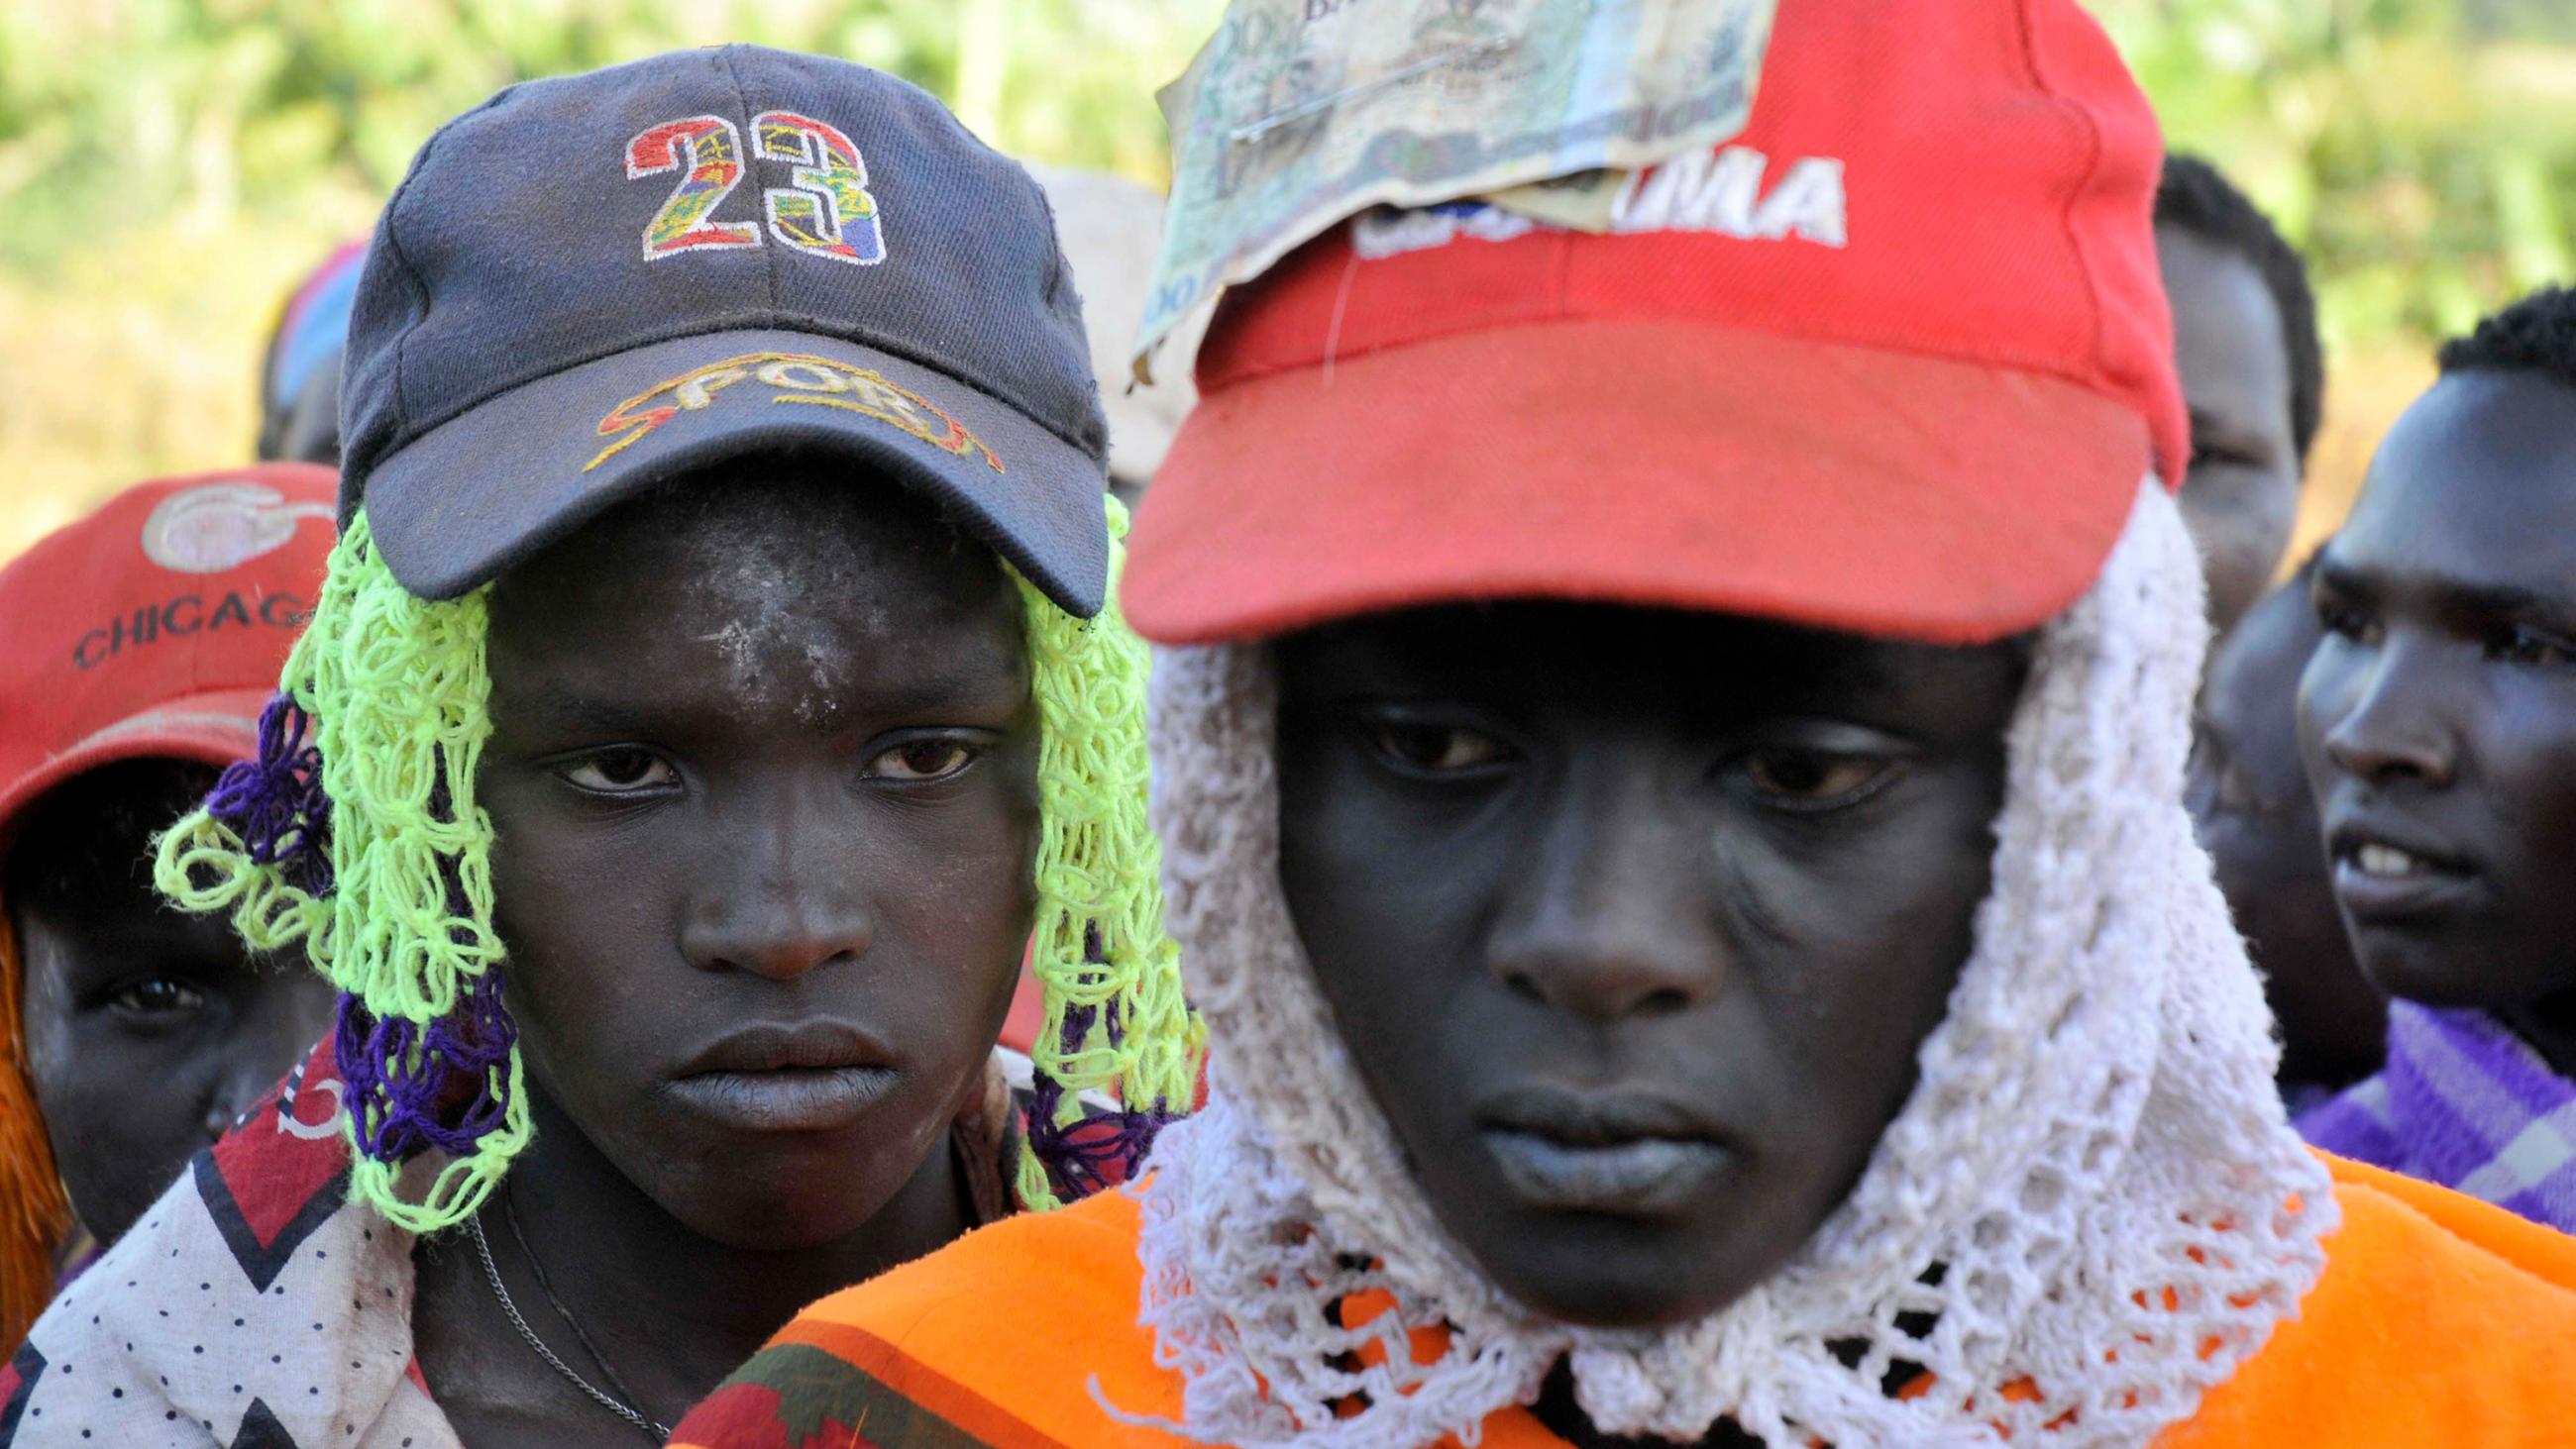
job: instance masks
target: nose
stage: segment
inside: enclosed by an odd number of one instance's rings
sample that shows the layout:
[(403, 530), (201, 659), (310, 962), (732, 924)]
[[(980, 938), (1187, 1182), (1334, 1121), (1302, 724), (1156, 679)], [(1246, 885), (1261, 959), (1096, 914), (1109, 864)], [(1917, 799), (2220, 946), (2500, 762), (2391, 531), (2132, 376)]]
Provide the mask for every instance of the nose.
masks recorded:
[(774, 981), (789, 981), (829, 964), (858, 959), (870, 948), (874, 926), (865, 899), (860, 855), (846, 827), (846, 809), (833, 808), (840, 792), (830, 784), (784, 783), (737, 800), (735, 827), (722, 833), (728, 849), (704, 871), (682, 933), (681, 950), (690, 963), (707, 971), (746, 971)]
[(2338, 770), (2354, 779), (2381, 785), (2410, 780), (2437, 787), (2450, 785), (2457, 765), (2457, 742), (2441, 711), (2444, 699), (2456, 691), (2442, 679), (2433, 644), (2393, 639), (2377, 653), (2344, 715), (2328, 728), (2322, 739), (2323, 751)]
[(1711, 998), (1725, 982), (1727, 949), (1717, 930), (1710, 893), (1710, 830), (1640, 760), (1615, 758), (1576, 766), (1545, 806), (1548, 814), (1500, 913), (1488, 947), (1488, 970), (1515, 995), (1597, 1022), (1678, 1012)]
[(237, 1051), (222, 1067), (205, 1101), (202, 1125), (209, 1143), (222, 1138), (292, 1067), (291, 1053), (268, 1053)]
[(224, 1043), (203, 1103), (203, 1125), (210, 1140), (219, 1138), (257, 1104), (333, 1026), (338, 995), (322, 978), (288, 968), (263, 966), (256, 988), (238, 997), (242, 1009)]

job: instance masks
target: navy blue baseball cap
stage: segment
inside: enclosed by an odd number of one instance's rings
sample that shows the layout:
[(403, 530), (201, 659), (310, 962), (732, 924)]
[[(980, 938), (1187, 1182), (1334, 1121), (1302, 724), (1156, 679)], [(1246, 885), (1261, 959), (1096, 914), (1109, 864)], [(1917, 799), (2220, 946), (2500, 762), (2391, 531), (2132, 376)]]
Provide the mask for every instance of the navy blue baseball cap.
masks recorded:
[(344, 527), (363, 505), (378, 554), (406, 589), (431, 600), (468, 593), (640, 489), (750, 451), (778, 448), (847, 456), (855, 484), (884, 477), (925, 491), (1072, 615), (1095, 615), (1106, 591), (1105, 432), (1080, 307), (1041, 188), (917, 87), (854, 63), (731, 45), (513, 86), (442, 127), (422, 149), (382, 215), (356, 291), (342, 398)]

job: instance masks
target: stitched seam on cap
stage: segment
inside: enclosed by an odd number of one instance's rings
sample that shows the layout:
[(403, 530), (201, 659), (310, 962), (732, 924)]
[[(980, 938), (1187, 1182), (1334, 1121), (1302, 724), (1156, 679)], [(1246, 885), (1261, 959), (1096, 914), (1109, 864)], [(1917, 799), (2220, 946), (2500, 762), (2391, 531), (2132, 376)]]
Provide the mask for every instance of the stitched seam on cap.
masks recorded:
[[(392, 344), (391, 389), (396, 414), (392, 445), (383, 447), (369, 464), (370, 475), (376, 464), (431, 429), (427, 426), (415, 429), (403, 382), (408, 346), (430, 314), (431, 291), (407, 256), (396, 233), (396, 213), (419, 176), (427, 169), (436, 150), (458, 126), (467, 120), (501, 104), (519, 88), (515, 84), (496, 92), (481, 104), (443, 124), (423, 145), (411, 168), (386, 204), (380, 231), (417, 303), (415, 313)], [(360, 479), (359, 494), (364, 495), (364, 479)]]
[[(747, 129), (741, 161), (743, 176), (756, 184), (761, 180), (753, 164), (758, 158), (759, 136), (755, 117), (734, 59), (739, 46), (727, 45), (716, 53), (736, 97), (737, 107)], [(764, 237), (762, 247), (770, 316), (774, 319), (783, 316), (778, 289), (779, 268), (785, 248), (774, 244), (774, 239)], [(766, 191), (755, 199), (766, 219)]]
[(2015, 13), (2024, 62), (2034, 89), (2072, 116), (2084, 137), (2088, 152), (2082, 175), (2066, 193), (2060, 207), (2059, 226), (2084, 284), (2088, 331), (2088, 355), (2092, 366), (2106, 375), (2110, 373), (2100, 281), (2088, 253), (2078, 238), (2073, 214), (2079, 202), (2090, 193), (2100, 173), (2105, 149), (2100, 129), (2089, 109), (2060, 94), (2044, 74), (2037, 43), (2034, 7), (2041, 0), (2022, 0)]

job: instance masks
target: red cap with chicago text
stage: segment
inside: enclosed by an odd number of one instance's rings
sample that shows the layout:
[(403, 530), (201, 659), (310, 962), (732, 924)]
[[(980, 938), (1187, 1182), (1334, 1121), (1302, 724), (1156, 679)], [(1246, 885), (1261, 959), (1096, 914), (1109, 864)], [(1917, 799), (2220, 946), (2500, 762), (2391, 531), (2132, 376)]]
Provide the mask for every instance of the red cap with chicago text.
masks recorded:
[(1938, 643), (1988, 641), (2044, 623), (2090, 586), (2151, 473), (2178, 482), (2189, 445), (2150, 224), (2162, 146), (2151, 110), (2107, 38), (2073, 0), (1878, 0), (1781, 5), (1748, 129), (1722, 146), (1671, 160), (1628, 181), (1604, 235), (1558, 228), (1477, 202), (1359, 216), (1224, 298), (1198, 360), (1200, 397), (1140, 510), (1122, 595), (1132, 625), (1166, 644), (1255, 639), (1354, 614), (1456, 600), (1538, 596), (1729, 612)]
[(255, 754), (257, 720), (319, 590), (334, 537), (335, 472), (315, 465), (280, 463), (134, 485), (79, 521), (47, 536), (0, 571), (0, 830), (49, 787), (85, 770), (132, 757), (172, 757), (222, 765)]

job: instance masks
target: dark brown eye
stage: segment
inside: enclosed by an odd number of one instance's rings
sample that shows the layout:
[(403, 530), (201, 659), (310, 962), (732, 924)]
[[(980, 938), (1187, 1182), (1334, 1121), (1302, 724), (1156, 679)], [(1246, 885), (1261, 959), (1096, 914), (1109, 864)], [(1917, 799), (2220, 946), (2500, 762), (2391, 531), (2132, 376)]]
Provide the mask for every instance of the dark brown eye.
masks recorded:
[(123, 1011), (144, 1015), (160, 1015), (193, 1010), (205, 1002), (204, 994), (195, 987), (172, 978), (161, 977), (137, 981), (120, 988), (110, 1000), (112, 1005)]
[(1512, 758), (1513, 752), (1503, 741), (1483, 732), (1457, 726), (1379, 720), (1368, 728), (1372, 749), (1393, 766), (1412, 773), (1435, 775), (1465, 773), (1492, 766)]
[(639, 748), (617, 748), (598, 752), (573, 764), (562, 772), (565, 779), (578, 788), (600, 794), (634, 793), (663, 787), (676, 782), (676, 773), (668, 763), (652, 753)]
[(1762, 795), (1790, 804), (1819, 804), (1851, 796), (1877, 782), (1894, 767), (1890, 761), (1873, 757), (1800, 750), (1771, 749), (1754, 752), (1743, 758), (1745, 773)]
[(2546, 668), (2567, 665), (2576, 655), (2576, 648), (2546, 633), (2521, 625), (2511, 625), (2500, 629), (2487, 645), (2490, 657), (2512, 663)]
[(2328, 633), (2359, 643), (2371, 643), (2376, 632), (2376, 622), (2361, 608), (2328, 601), (2320, 604), (2318, 611), (2321, 627)]
[(907, 741), (880, 754), (869, 769), (870, 777), (911, 781), (934, 780), (956, 775), (974, 761), (976, 753), (970, 746), (957, 740), (932, 738)]

